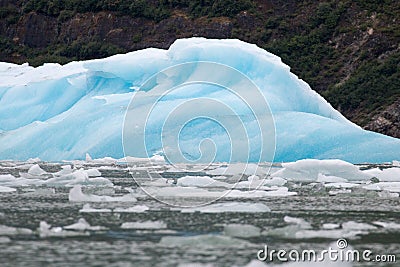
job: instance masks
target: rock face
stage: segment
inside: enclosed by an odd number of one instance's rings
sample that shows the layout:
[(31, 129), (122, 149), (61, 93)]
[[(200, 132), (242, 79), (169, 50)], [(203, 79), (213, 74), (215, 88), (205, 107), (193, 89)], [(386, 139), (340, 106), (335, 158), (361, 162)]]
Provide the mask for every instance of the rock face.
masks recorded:
[(382, 133), (395, 137), (400, 138), (400, 98), (397, 101), (388, 107), (381, 113), (373, 117), (371, 122), (365, 127), (365, 129), (377, 132)]

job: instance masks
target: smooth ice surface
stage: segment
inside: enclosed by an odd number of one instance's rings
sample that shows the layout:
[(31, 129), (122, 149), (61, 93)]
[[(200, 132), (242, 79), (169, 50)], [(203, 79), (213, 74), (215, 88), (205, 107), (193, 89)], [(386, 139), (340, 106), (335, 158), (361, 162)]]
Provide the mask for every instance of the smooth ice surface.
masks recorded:
[(260, 213), (269, 212), (271, 211), (269, 207), (264, 204), (260, 203), (255, 203), (235, 202), (229, 202), (225, 203), (215, 203), (208, 205), (199, 207), (182, 209), (181, 212), (186, 213), (198, 212), (203, 213), (221, 213), (229, 212), (252, 213)]
[(139, 222), (124, 222), (121, 226), (122, 229), (166, 229), (167, 227), (166, 223), (165, 223), (161, 221), (141, 221)]
[[(134, 94), (138, 104), (130, 111), (139, 116), (158, 96), (155, 84), (142, 91), (134, 92), (150, 77), (164, 68), (187, 62), (209, 61), (227, 65), (247, 75), (260, 89), (272, 112), (276, 130), (276, 161), (285, 162), (308, 158), (324, 159), (337, 158), (352, 162), (379, 162), (399, 160), (400, 140), (363, 130), (347, 120), (304, 82), (290, 72), (290, 68), (281, 62), (280, 58), (253, 45), (237, 40), (208, 40), (203, 38), (179, 39), (168, 50), (148, 49), (102, 59), (70, 63), (66, 65), (48, 64), (35, 68), (29, 66), (0, 63), (0, 159), (25, 159), (39, 157), (43, 160), (87, 159), (86, 152), (94, 158), (108, 157), (120, 158), (124, 156), (121, 142), (124, 117), (129, 102)], [(187, 100), (205, 98), (210, 98), (229, 104), (237, 114), (247, 118), (243, 122), (252, 130), (256, 122), (249, 117), (249, 111), (238, 98), (215, 86), (188, 85), (160, 100), (148, 125), (148, 156), (141, 151), (132, 151), (132, 157), (146, 157), (159, 153), (163, 147), (160, 141), (159, 130), (163, 115), (182, 103), (186, 103), (185, 110), (174, 114), (173, 121), (178, 122), (199, 110), (199, 105)], [(205, 138), (211, 138), (218, 149), (216, 161), (235, 161), (243, 159), (243, 155), (237, 153), (230, 159), (229, 148), (229, 138), (219, 125), (203, 119), (195, 121), (181, 130), (180, 141), (183, 154), (195, 158), (199, 155), (198, 146)], [(197, 76), (216, 77), (221, 73), (209, 73), (200, 67), (189, 69), (179, 78), (184, 79)], [(250, 147), (259, 147), (259, 132), (249, 132)], [(244, 90), (234, 76), (225, 81), (233, 87)], [(218, 108), (210, 105), (202, 109), (217, 115), (223, 115)], [(259, 104), (250, 108), (257, 113), (266, 104), (260, 99)], [(176, 129), (175, 125), (166, 125), (165, 135)], [(251, 150), (250, 161), (258, 161), (257, 153)], [(173, 85), (175, 81), (164, 76), (164, 81)], [(272, 129), (263, 129), (267, 134)]]
[(86, 194), (82, 192), (82, 188), (80, 185), (76, 185), (70, 190), (69, 195), (69, 201), (74, 202), (134, 202), (138, 201), (131, 195), (126, 195), (118, 197), (106, 196), (102, 196), (90, 194)]
[(273, 177), (279, 177), (284, 178), (289, 180), (304, 181), (318, 181), (325, 182), (329, 181), (360, 180), (366, 180), (372, 178), (373, 176), (365, 172), (360, 171), (358, 167), (350, 163), (340, 160), (322, 160), (308, 159), (306, 160), (301, 160), (294, 162), (286, 163), (282, 163), (283, 169), (272, 174)]

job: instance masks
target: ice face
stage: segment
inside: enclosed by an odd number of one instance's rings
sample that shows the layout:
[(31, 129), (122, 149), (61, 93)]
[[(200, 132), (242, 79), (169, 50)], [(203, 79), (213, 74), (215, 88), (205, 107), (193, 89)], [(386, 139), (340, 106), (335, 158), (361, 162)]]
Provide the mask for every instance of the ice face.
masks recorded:
[[(135, 92), (148, 79), (161, 70), (181, 63), (203, 61), (224, 64), (246, 75), (261, 91), (271, 110), (275, 124), (276, 142), (275, 162), (287, 162), (306, 158), (323, 159), (340, 159), (355, 163), (392, 161), (400, 158), (400, 140), (363, 130), (347, 120), (304, 82), (290, 72), (290, 68), (281, 62), (280, 58), (253, 45), (237, 40), (208, 40), (203, 38), (179, 39), (168, 50), (148, 49), (102, 59), (71, 63), (63, 66), (56, 64), (46, 64), (37, 68), (0, 62), (0, 159), (12, 159), (25, 160), (29, 158), (39, 157), (43, 160), (57, 161), (68, 159), (86, 159), (86, 152), (95, 158), (107, 157), (120, 158), (124, 156), (122, 141), (122, 131), (126, 110), (132, 97), (136, 98), (138, 104), (131, 111), (139, 116), (158, 95), (154, 86)], [(209, 98), (227, 104), (233, 111), (244, 116), (243, 122), (249, 132), (250, 161), (257, 162), (259, 154), (256, 148), (260, 147), (259, 132), (253, 130), (257, 122), (239, 98), (215, 86), (197, 85), (186, 86), (161, 99), (152, 113), (147, 136), (150, 141), (146, 144), (149, 156), (133, 149), (128, 156), (137, 157), (151, 156), (165, 149), (160, 141), (159, 127), (165, 113), (171, 112), (178, 105), (185, 103), (185, 109), (174, 113), (172, 122), (178, 122), (200, 110), (219, 115), (226, 112), (211, 105), (201, 106), (188, 100)], [(217, 150), (214, 160), (219, 162), (242, 161), (243, 155), (236, 153), (230, 156), (229, 135), (220, 125), (202, 118), (188, 124), (179, 134), (183, 154), (197, 159), (208, 148), (200, 153), (197, 149), (204, 139), (212, 139)], [(181, 79), (200, 74), (218, 79), (224, 75), (198, 67), (182, 73)], [(226, 82), (244, 92), (245, 88), (231, 76)], [(251, 107), (256, 113), (264, 108), (264, 100)], [(166, 133), (173, 132), (176, 125), (166, 129)], [(265, 132), (268, 136), (274, 132)], [(230, 124), (235, 125), (233, 118)]]

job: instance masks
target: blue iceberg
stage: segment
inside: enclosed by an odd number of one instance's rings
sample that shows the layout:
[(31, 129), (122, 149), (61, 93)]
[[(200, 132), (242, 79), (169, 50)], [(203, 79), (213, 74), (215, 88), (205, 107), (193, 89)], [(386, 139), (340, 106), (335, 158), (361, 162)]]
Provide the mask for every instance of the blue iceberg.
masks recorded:
[[(56, 161), (74, 159), (84, 159), (87, 152), (94, 158), (106, 157), (121, 158), (125, 156), (146, 157), (158, 154), (167, 155), (171, 161), (216, 161), (220, 162), (245, 161), (255, 162), (268, 161), (288, 162), (307, 158), (322, 159), (339, 159), (355, 163), (392, 161), (400, 158), (400, 140), (364, 130), (346, 119), (303, 81), (290, 72), (290, 68), (281, 62), (280, 58), (253, 45), (237, 40), (212, 40), (201, 38), (179, 39), (167, 50), (152, 48), (102, 59), (74, 62), (65, 65), (49, 64), (34, 68), (26, 64), (18, 65), (0, 62), (0, 159), (24, 160), (37, 157), (47, 161)], [(199, 83), (205, 77), (212, 81)], [(216, 69), (211, 66), (223, 66)]]

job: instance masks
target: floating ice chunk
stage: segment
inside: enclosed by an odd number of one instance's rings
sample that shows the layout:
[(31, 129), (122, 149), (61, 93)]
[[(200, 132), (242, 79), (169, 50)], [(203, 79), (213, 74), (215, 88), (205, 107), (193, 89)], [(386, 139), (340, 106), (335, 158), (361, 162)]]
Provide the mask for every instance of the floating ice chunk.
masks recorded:
[(17, 178), (9, 174), (7, 175), (0, 175), (0, 185), (7, 187), (12, 187), (27, 186), (31, 185), (35, 186), (39, 186), (43, 184), (44, 182), (43, 180), (39, 179), (35, 179)]
[(384, 191), (380, 191), (382, 192), (378, 192), (378, 196), (384, 198), (396, 198), (400, 196), (400, 194), (399, 193)]
[(328, 183), (344, 183), (348, 181), (347, 179), (339, 177), (333, 176), (327, 176), (320, 173), (318, 175), (317, 182)]
[(177, 181), (177, 186), (189, 187), (193, 186), (194, 187), (230, 187), (229, 184), (223, 182), (217, 181), (214, 179), (207, 176), (185, 176), (181, 178), (180, 177)]
[(206, 234), (208, 235), (186, 236), (166, 236), (162, 237), (159, 243), (160, 245), (170, 247), (179, 247), (200, 248), (211, 248), (209, 247), (216, 248), (240, 247), (243, 248), (251, 245), (247, 241), (227, 236)]
[(368, 185), (362, 187), (367, 190), (379, 191), (383, 190), (391, 192), (400, 193), (400, 182), (380, 182), (372, 184)]
[(213, 175), (245, 175), (252, 176), (250, 175), (266, 176), (268, 173), (268, 169), (261, 167), (257, 166), (259, 165), (252, 163), (245, 164), (247, 163), (232, 163), (227, 166), (222, 167), (218, 167), (214, 169), (211, 170), (207, 170), (206, 174)]
[(342, 224), (342, 228), (346, 230), (373, 230), (378, 228), (374, 226), (366, 223), (362, 223), (351, 221), (343, 223)]
[(273, 177), (270, 179), (266, 179), (264, 180), (264, 184), (262, 185), (267, 186), (282, 186), (286, 184), (287, 182), (288, 181), (284, 179), (279, 177)]
[(288, 216), (286, 216), (283, 219), (286, 223), (290, 224), (294, 224), (300, 226), (301, 229), (307, 229), (311, 228), (311, 227), (310, 223), (301, 218), (297, 218)]
[(38, 163), (41, 162), (41, 159), (37, 157), (35, 158), (30, 158), (25, 162), (32, 164)]
[(340, 188), (347, 189), (348, 189), (360, 186), (359, 184), (354, 183), (338, 182), (334, 182), (332, 183), (326, 183), (324, 186), (328, 188), (335, 188), (342, 189)]
[(52, 172), (53, 177), (58, 176), (62, 176), (70, 174), (73, 172), (73, 167), (72, 169), (71, 165), (64, 165), (60, 167), (62, 168), (59, 172), (53, 173)]
[(391, 229), (396, 230), (400, 229), (400, 224), (392, 222), (386, 222), (376, 221), (374, 222), (373, 223), (373, 224), (384, 228), (387, 229)]
[(368, 174), (377, 178), (378, 178), (379, 181), (384, 182), (400, 182), (400, 168), (396, 167), (392, 167), (394, 168), (389, 168), (381, 170), (378, 168), (368, 170), (363, 171)]
[(86, 203), (87, 204), (84, 204), (83, 208), (78, 211), (81, 213), (105, 213), (112, 212), (112, 210), (111, 209), (103, 208), (98, 209), (94, 208), (91, 207), (90, 204)]
[(270, 191), (259, 191), (261, 190), (253, 191), (248, 191), (232, 190), (228, 192), (225, 196), (225, 197), (232, 198), (253, 198), (274, 197), (280, 197), (293, 196), (298, 194), (295, 192), (290, 192), (287, 187), (275, 187), (277, 188), (272, 187), (271, 189), (270, 187)]
[(85, 157), (85, 161), (88, 162), (92, 162), (93, 160), (89, 153), (86, 153)]
[(224, 203), (216, 203), (205, 206), (196, 207), (192, 208), (186, 208), (181, 210), (182, 213), (190, 213), (194, 212), (207, 213), (223, 213), (227, 212), (240, 213), (258, 213), (271, 212), (270, 208), (265, 205), (266, 204), (258, 203), (236, 202), (226, 202)]
[(279, 187), (275, 188), (271, 188), (271, 191), (259, 191), (261, 190), (253, 191), (247, 191), (233, 190), (229, 191), (226, 195), (223, 195), (228, 198), (253, 198), (274, 197), (281, 197), (297, 195), (297, 193), (295, 192), (290, 192), (287, 187)]
[[(112, 182), (105, 178), (98, 177), (96, 178), (89, 178), (89, 175), (87, 171), (81, 169), (65, 175), (59, 176), (54, 177), (45, 181), (45, 184), (51, 186), (68, 186), (66, 187), (77, 185), (77, 184), (84, 185), (89, 185), (104, 186), (108, 187), (113, 186)], [(65, 170), (66, 173), (69, 170)], [(94, 173), (92, 174), (98, 174), (96, 173), (98, 172)]]
[(62, 227), (67, 230), (72, 230), (83, 231), (87, 230), (94, 231), (98, 231), (106, 229), (105, 227), (101, 226), (91, 226), (84, 218), (80, 218), (77, 223), (72, 224), (67, 226)]
[(341, 194), (348, 194), (352, 193), (352, 190), (350, 189), (334, 189), (329, 191), (329, 195), (334, 196)]
[(89, 170), (85, 170), (85, 171), (89, 177), (97, 177), (101, 176), (101, 172), (97, 169), (87, 169)]
[(340, 177), (349, 180), (367, 180), (373, 177), (367, 173), (360, 171), (358, 167), (350, 163), (340, 160), (326, 160), (306, 159), (290, 163), (282, 163), (283, 169), (272, 174), (273, 177), (281, 177), (289, 180), (300, 181), (317, 181), (319, 175)]
[(348, 238), (352, 239), (353, 238), (357, 238), (357, 236), (364, 234), (368, 233), (367, 232), (355, 229), (353, 230), (334, 229), (336, 230), (303, 230), (297, 231), (294, 235), (295, 238), (300, 239), (307, 239), (322, 238), (331, 239)]
[(84, 232), (70, 231), (66, 231), (61, 227), (51, 227), (47, 222), (43, 221), (41, 221), (39, 225), (38, 231), (41, 238), (52, 237), (59, 237), (78, 236), (88, 236), (89, 234), (90, 233)]
[(165, 158), (163, 156), (159, 155), (155, 155), (151, 157), (150, 156), (150, 160), (154, 162), (156, 162), (160, 164), (165, 163)]
[(69, 201), (74, 202), (136, 202), (137, 200), (130, 194), (118, 197), (107, 196), (103, 196), (88, 194), (84, 194), (80, 185), (76, 185), (70, 190), (69, 195)]
[(126, 208), (116, 208), (112, 211), (114, 212), (119, 213), (141, 213), (145, 212), (149, 210), (149, 207), (145, 205), (138, 205), (134, 206)]
[(261, 230), (261, 229), (252, 225), (244, 224), (229, 224), (224, 226), (224, 228), (223, 233), (228, 236), (235, 237), (248, 238), (260, 236)]
[(29, 174), (35, 176), (40, 176), (48, 173), (42, 169), (38, 164), (36, 164), (34, 165), (33, 166), (29, 168), (28, 173)]
[(340, 225), (339, 224), (331, 223), (326, 223), (322, 225), (323, 230), (324, 229), (331, 230), (340, 228)]
[(110, 164), (115, 164), (117, 163), (117, 159), (115, 159), (111, 157), (103, 157), (105, 158), (94, 159), (91, 161), (95, 163)]
[(28, 235), (32, 234), (32, 230), (25, 228), (21, 228), (5, 226), (6, 225), (0, 225), (0, 236), (4, 236), (21, 235)]
[(121, 226), (122, 229), (166, 229), (167, 227), (167, 226), (164, 222), (160, 221), (144, 221), (142, 222), (124, 222)]
[(7, 175), (0, 175), (0, 183), (6, 182), (13, 181), (16, 179), (13, 175), (9, 174), (5, 174)]
[(393, 159), (392, 165), (398, 167), (400, 167), (400, 161), (394, 160)]
[(11, 242), (11, 239), (7, 237), (0, 237), (0, 244), (8, 243)]
[(9, 193), (14, 192), (17, 190), (14, 188), (4, 186), (0, 186), (0, 193)]

